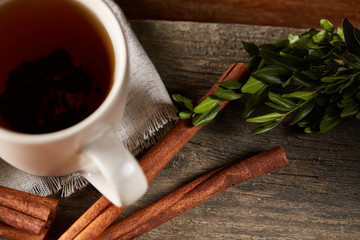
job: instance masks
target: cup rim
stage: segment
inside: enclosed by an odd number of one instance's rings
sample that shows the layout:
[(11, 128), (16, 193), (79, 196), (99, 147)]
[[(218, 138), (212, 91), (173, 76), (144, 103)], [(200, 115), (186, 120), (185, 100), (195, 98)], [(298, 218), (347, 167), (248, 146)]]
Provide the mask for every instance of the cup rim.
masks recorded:
[[(93, 124), (109, 109), (124, 85), (124, 81), (126, 77), (128, 64), (128, 51), (124, 33), (122, 28), (115, 14), (103, 0), (74, 0), (77, 2), (88, 8), (100, 21), (109, 35), (114, 53), (114, 62), (113, 83), (107, 96), (98, 108), (86, 118), (79, 122), (67, 128), (57, 131), (48, 133), (34, 134), (23, 133), (9, 130), (0, 126), (0, 138), (15, 142), (37, 144), (47, 142), (47, 143), (67, 138), (77, 133)], [(6, 2), (11, 0), (5, 0)]]

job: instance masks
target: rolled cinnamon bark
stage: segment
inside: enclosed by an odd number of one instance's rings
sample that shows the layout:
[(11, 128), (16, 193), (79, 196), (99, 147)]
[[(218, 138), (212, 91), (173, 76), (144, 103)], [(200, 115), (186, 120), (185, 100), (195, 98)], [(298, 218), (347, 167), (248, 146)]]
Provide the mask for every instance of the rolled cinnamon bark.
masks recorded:
[(55, 215), (51, 216), (51, 209), (57, 207), (57, 201), (43, 197), (28, 193), (8, 188), (0, 185), (0, 206), (4, 206), (37, 218), (46, 222), (50, 216), (54, 219)]
[(201, 177), (177, 190), (161, 199), (129, 216), (108, 228), (98, 239), (106, 240), (107, 239), (132, 239), (141, 235), (194, 207), (221, 192), (235, 184), (245, 181), (277, 169), (288, 165), (288, 161), (283, 150), (279, 147), (266, 151), (245, 160), (217, 169)]
[(21, 230), (0, 222), (0, 236), (2, 236), (15, 240), (43, 240), (46, 236), (48, 232), (49, 229), (47, 228), (42, 228), (39, 234), (35, 234), (31, 233)]
[(48, 224), (44, 221), (34, 217), (28, 215), (6, 207), (2, 206), (0, 206), (0, 221), (7, 224), (7, 225), (12, 226), (18, 229), (23, 230), (30, 233), (39, 234), (44, 227)]
[(53, 199), (47, 198), (5, 187), (0, 186), (0, 236), (2, 236), (16, 240), (41, 240), (45, 238), (55, 217), (58, 201)]
[[(191, 119), (187, 119), (183, 120), (179, 120), (172, 129), (153, 146), (139, 161), (147, 179), (150, 183), (170, 161), (183, 146), (200, 130), (202, 126), (196, 127), (192, 125)], [(61, 236), (59, 240), (64, 240), (71, 239), (82, 240), (93, 239), (99, 236), (121, 213), (125, 208), (119, 208), (110, 203), (105, 197), (101, 197), (98, 201), (93, 204), (71, 227)], [(242, 79), (247, 79), (250, 73), (246, 65), (242, 63), (238, 63), (230, 66), (224, 73), (218, 81), (219, 82), (233, 78)], [(218, 84), (214, 84), (212, 88), (199, 101), (201, 101), (210, 95), (214, 95)], [(220, 109), (224, 108), (230, 101), (223, 101), (220, 107)]]

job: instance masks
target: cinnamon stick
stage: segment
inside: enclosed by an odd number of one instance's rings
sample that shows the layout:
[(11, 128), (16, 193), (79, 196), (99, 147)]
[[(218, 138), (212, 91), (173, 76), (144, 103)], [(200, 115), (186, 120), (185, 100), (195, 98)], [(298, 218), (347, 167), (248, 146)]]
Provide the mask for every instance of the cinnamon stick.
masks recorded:
[[(186, 119), (184, 120), (179, 120), (172, 129), (153, 146), (139, 161), (140, 164), (147, 178), (148, 182), (152, 181), (184, 145), (200, 130), (202, 126), (197, 127), (193, 126), (190, 119)], [(123, 207), (119, 208), (110, 203), (105, 197), (101, 197), (98, 201), (93, 204), (59, 239), (60, 240), (74, 239), (79, 240), (93, 239), (99, 236), (120, 214), (125, 208)], [(227, 80), (233, 78), (242, 79), (248, 77), (249, 72), (245, 64), (239, 63), (230, 66), (224, 73), (218, 81), (218, 82)], [(214, 95), (218, 85), (216, 83), (199, 101), (201, 101), (210, 95)], [(220, 107), (220, 109), (224, 108), (230, 101), (223, 101)]]
[(9, 238), (17, 240), (17, 239), (22, 240), (24, 239), (29, 240), (41, 240), (45, 238), (55, 217), (58, 201), (53, 199), (48, 198), (0, 186), (0, 235)]
[(40, 233), (38, 234), (34, 234), (15, 228), (8, 225), (0, 222), (0, 236), (3, 236), (11, 239), (18, 240), (44, 240), (48, 232), (49, 228), (42, 228)]
[(288, 161), (283, 150), (279, 147), (277, 147), (261, 153), (247, 159), (215, 170), (195, 180), (157, 201), (127, 217), (107, 229), (99, 238), (103, 240), (110, 239), (133, 239), (143, 234), (194, 207), (230, 187), (234, 185), (288, 165)]
[(39, 234), (44, 227), (46, 226), (46, 222), (37, 218), (28, 215), (6, 207), (2, 206), (0, 206), (0, 221), (16, 228), (20, 230), (23, 230), (30, 233)]
[(57, 206), (57, 201), (55, 200), (40, 196), (20, 191), (2, 186), (0, 186), (0, 205), (4, 206), (37, 218), (46, 222), (50, 218), (54, 218)]

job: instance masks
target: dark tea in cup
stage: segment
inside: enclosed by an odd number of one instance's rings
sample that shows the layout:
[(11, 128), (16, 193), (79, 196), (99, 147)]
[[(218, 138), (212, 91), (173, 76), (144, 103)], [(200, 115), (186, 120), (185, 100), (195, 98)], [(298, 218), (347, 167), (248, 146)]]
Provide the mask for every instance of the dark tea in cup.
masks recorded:
[(75, 1), (67, 0), (12, 0), (10, 1), (0, 1), (0, 30), (1, 34), (0, 45), (0, 127), (17, 132), (34, 134), (54, 132), (71, 126), (83, 120), (97, 109), (105, 99), (111, 87), (114, 68), (114, 56), (110, 39), (102, 23), (87, 9)]

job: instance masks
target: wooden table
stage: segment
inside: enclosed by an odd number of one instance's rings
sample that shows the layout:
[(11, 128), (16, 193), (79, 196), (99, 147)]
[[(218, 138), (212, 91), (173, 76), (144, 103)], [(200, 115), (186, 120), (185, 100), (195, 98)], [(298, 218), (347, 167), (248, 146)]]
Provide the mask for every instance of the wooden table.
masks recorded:
[[(202, 174), (227, 163), (242, 159), (275, 146), (282, 146), (290, 162), (290, 166), (233, 187), (144, 235), (138, 239), (197, 239), (360, 239), (360, 135), (359, 120), (345, 120), (330, 133), (319, 135), (307, 135), (297, 129), (282, 125), (267, 133), (254, 136), (250, 134), (255, 125), (247, 123), (240, 117), (243, 105), (241, 101), (227, 106), (214, 121), (203, 128), (177, 155), (155, 180), (150, 185), (148, 193), (137, 203), (125, 211), (124, 216), (158, 199)], [(229, 24), (156, 21), (133, 21), (132, 25), (135, 32), (160, 74), (167, 88), (170, 93), (180, 93), (196, 99), (203, 95), (227, 68), (231, 64), (237, 62), (247, 62), (247, 56), (242, 47), (241, 41), (250, 41), (258, 43), (272, 42), (278, 39), (287, 37), (288, 33), (302, 30), (295, 29)], [(93, 187), (89, 186), (67, 198), (53, 197), (60, 200), (57, 216), (49, 239), (56, 239), (93, 203), (101, 196)]]
[(222, 23), (234, 23), (293, 27), (315, 28), (319, 27), (319, 19), (326, 18), (336, 25), (341, 24), (342, 19), (346, 17), (356, 26), (360, 26), (360, 17), (358, 13), (360, 9), (360, 5), (355, 0), (290, 0), (223, 0), (202, 0), (198, 1), (188, 0), (138, 0), (134, 1), (124, 0), (114, 0), (121, 7), (128, 19), (146, 19), (161, 20), (184, 21), (209, 22)]

